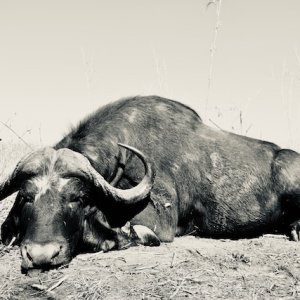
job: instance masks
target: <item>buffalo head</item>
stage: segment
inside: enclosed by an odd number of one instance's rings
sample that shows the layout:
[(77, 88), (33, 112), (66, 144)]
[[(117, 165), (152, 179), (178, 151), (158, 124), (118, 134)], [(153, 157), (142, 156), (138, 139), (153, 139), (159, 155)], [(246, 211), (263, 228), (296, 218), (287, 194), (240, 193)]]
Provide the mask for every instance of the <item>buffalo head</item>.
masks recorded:
[(3, 242), (7, 244), (14, 238), (21, 244), (22, 268), (26, 270), (33, 268), (47, 268), (68, 263), (79, 250), (91, 251), (108, 250), (122, 247), (131, 235), (131, 229), (121, 230), (122, 226), (131, 218), (142, 210), (147, 204), (155, 175), (150, 164), (146, 160), (145, 156), (135, 148), (120, 144), (121, 146), (130, 150), (142, 160), (145, 168), (145, 175), (139, 184), (132, 188), (124, 190), (115, 187), (109, 183), (95, 170), (86, 157), (79, 153), (66, 148), (56, 150), (52, 148), (47, 148), (31, 153), (20, 161), (13, 172), (0, 186), (0, 201), (18, 190), (18, 193), (14, 204), (6, 220), (2, 225), (1, 232)]

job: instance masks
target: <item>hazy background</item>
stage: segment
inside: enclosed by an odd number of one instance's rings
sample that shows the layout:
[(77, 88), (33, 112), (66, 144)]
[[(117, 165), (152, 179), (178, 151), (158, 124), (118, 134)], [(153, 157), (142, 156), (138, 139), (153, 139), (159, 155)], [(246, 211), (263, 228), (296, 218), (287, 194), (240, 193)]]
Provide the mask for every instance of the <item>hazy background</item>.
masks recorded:
[[(76, 123), (89, 112), (106, 103), (126, 96), (156, 94), (180, 101), (194, 108), (203, 118), (207, 124), (251, 136), (276, 142), (281, 146), (300, 150), (300, 0), (223, 0), (220, 12), (221, 23), (217, 36), (210, 93), (208, 87), (211, 59), (211, 47), (213, 43), (217, 18), (216, 11), (217, 6), (213, 4), (206, 8), (208, 1), (200, 0), (136, 0), (76, 1), (56, 0), (42, 1), (0, 0), (0, 121), (5, 123), (27, 142), (44, 146), (58, 141), (71, 125)], [(0, 136), (3, 141), (18, 141), (17, 137), (0, 122)]]

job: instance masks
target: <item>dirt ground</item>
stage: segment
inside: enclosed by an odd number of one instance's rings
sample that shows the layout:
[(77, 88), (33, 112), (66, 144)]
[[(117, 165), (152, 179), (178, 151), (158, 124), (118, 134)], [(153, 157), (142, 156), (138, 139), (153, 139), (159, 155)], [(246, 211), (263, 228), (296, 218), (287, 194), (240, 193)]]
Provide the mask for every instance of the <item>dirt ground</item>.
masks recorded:
[(68, 267), (43, 273), (32, 273), (28, 275), (22, 275), (20, 271), (20, 256), (18, 247), (2, 249), (0, 253), (0, 299), (7, 299), (214, 299), (218, 298), (227, 299), (289, 299), (300, 298), (300, 265), (299, 244), (289, 241), (284, 236), (266, 236), (255, 239), (234, 241), (205, 239), (187, 236), (181, 238), (177, 238), (173, 243), (163, 244), (159, 247), (133, 247), (126, 250), (114, 251), (107, 253), (83, 254), (76, 257)]

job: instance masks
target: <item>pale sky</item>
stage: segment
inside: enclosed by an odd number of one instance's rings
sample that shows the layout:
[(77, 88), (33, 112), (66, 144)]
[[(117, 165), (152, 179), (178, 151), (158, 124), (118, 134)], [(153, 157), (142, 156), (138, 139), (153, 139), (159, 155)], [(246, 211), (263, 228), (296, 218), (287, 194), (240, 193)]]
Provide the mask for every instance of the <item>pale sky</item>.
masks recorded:
[[(210, 63), (210, 48), (213, 40), (216, 21), (216, 6), (212, 5), (206, 10), (207, 0), (88, 0), (82, 1), (68, 0), (25, 0), (0, 0), (0, 120), (10, 126), (29, 143), (48, 145), (57, 142), (70, 126), (74, 125), (88, 113), (111, 101), (130, 96), (156, 94), (182, 102), (194, 108), (210, 126), (215, 127), (214, 123), (224, 129), (275, 142), (281, 146), (300, 150), (300, 0), (222, 0), (220, 17), (221, 21), (217, 38), (211, 89), (206, 110), (205, 105), (208, 93), (208, 83)], [(0, 136), (5, 141), (15, 140), (14, 135), (0, 123)]]

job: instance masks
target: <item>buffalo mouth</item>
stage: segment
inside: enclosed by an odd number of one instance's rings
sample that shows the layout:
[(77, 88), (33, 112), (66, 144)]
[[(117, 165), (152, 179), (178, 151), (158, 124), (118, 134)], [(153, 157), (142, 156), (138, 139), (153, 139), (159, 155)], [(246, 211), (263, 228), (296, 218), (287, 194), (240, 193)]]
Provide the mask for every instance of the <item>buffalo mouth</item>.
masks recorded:
[(55, 265), (42, 265), (37, 268), (38, 267), (32, 267), (30, 268), (21, 266), (21, 274), (27, 275), (31, 277), (33, 277), (41, 273), (47, 272), (53, 270), (64, 268), (67, 268), (69, 264), (69, 262), (66, 262), (61, 264)]
[(68, 265), (72, 258), (69, 249), (67, 245), (59, 242), (41, 243), (26, 242), (21, 245), (21, 255), (22, 259), (21, 268), (22, 273), (26, 274), (32, 270), (36, 269), (42, 271), (46, 271), (60, 267)]

